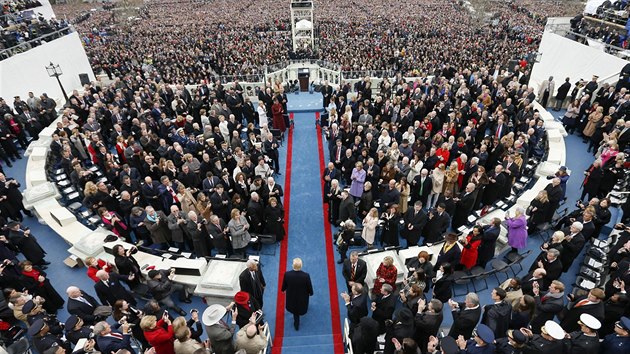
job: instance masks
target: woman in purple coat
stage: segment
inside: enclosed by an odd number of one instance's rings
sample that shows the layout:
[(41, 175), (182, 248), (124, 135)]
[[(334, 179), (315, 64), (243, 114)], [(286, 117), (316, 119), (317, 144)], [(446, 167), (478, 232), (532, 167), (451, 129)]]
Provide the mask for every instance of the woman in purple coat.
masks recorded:
[(516, 252), (527, 247), (527, 239), (528, 235), (527, 230), (527, 222), (524, 209), (522, 207), (518, 207), (515, 209), (515, 213), (514, 217), (510, 217), (509, 212), (506, 213), (505, 221), (508, 227), (508, 243), (512, 248), (511, 252)]
[(363, 164), (359, 161), (360, 162), (356, 162), (355, 167), (352, 171), (351, 178), (351, 184), (349, 193), (357, 200), (361, 198), (364, 188), (364, 184), (366, 176), (366, 172), (363, 168)]

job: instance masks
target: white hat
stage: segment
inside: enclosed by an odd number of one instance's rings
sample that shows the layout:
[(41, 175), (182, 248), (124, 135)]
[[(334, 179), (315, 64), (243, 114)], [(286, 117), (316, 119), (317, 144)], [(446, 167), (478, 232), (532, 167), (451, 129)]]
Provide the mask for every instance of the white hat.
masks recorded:
[(549, 320), (545, 322), (544, 328), (548, 335), (557, 340), (562, 340), (565, 336), (565, 332), (559, 324), (553, 321)]
[(585, 313), (584, 313), (580, 315), (579, 321), (587, 327), (594, 330), (598, 330), (601, 326), (601, 322), (593, 316), (589, 314)]
[(225, 307), (219, 304), (213, 304), (204, 310), (202, 317), (202, 321), (206, 326), (210, 326), (218, 323), (221, 319), (225, 315), (227, 311)]

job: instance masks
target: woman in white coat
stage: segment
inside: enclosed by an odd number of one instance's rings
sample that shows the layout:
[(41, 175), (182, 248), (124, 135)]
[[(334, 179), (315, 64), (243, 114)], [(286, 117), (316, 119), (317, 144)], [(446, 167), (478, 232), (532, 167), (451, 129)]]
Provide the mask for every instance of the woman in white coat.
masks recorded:
[(378, 227), (379, 219), (378, 210), (372, 207), (362, 222), (363, 227), (362, 232), (362, 237), (366, 242), (368, 244), (368, 248), (372, 248), (375, 239), (376, 229), (377, 225)]
[(257, 112), (259, 116), (259, 127), (267, 126), (268, 124), (268, 119), (265, 105), (263, 101), (259, 101), (258, 104)]

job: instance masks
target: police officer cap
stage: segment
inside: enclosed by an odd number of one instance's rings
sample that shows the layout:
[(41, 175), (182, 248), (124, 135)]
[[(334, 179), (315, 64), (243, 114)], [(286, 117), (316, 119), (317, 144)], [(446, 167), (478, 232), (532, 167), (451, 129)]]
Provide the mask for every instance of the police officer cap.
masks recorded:
[(31, 335), (31, 337), (36, 335), (44, 328), (45, 324), (44, 320), (42, 319), (38, 319), (32, 323), (27, 332), (30, 337)]
[(55, 354), (57, 351), (59, 347), (57, 343), (53, 343), (52, 346), (44, 351), (43, 354)]
[(559, 324), (553, 321), (549, 320), (545, 322), (544, 328), (548, 335), (557, 340), (563, 339), (565, 336), (565, 332)]
[(440, 346), (444, 354), (456, 354), (460, 352), (460, 351), (459, 347), (458, 347), (455, 339), (449, 336), (446, 336), (440, 340)]
[(519, 330), (509, 330), (508, 332), (508, 336), (515, 342), (518, 344), (522, 344), (526, 343), (527, 339), (525, 335)]
[(36, 307), (35, 303), (31, 300), (29, 300), (23, 305), (22, 309), (22, 313), (24, 314), (28, 314)]
[(579, 321), (587, 327), (594, 330), (598, 330), (601, 326), (601, 322), (591, 315), (586, 313), (584, 313), (580, 315), (580, 319)]
[(487, 325), (481, 324), (479, 325), (478, 325), (476, 330), (477, 332), (477, 336), (481, 339), (486, 343), (493, 343), (495, 339), (494, 333), (493, 332)]
[(70, 316), (69, 316), (65, 323), (65, 327), (68, 331), (69, 330), (75, 327), (77, 324), (79, 320), (78, 316), (72, 315)]
[(630, 330), (630, 318), (625, 316), (620, 318), (619, 324), (623, 329), (627, 331)]

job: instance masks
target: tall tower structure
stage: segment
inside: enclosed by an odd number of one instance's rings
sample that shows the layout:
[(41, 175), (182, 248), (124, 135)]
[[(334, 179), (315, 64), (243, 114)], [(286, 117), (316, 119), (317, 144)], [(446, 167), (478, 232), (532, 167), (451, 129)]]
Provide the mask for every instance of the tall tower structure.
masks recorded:
[(314, 7), (313, 0), (291, 0), (291, 25), (293, 49), (295, 51), (301, 49), (313, 49), (314, 45), (314, 32), (313, 15)]

